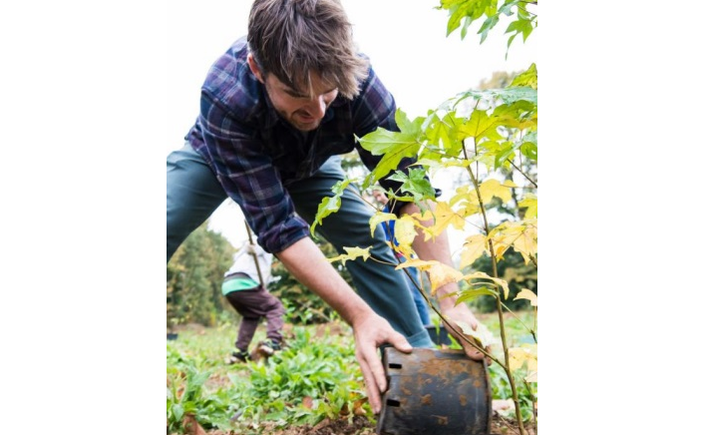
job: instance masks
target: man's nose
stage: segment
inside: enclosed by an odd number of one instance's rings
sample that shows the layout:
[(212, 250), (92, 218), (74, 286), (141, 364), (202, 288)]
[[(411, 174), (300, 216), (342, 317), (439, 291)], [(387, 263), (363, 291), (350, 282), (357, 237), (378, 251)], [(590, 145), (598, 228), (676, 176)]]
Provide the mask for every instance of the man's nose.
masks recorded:
[(310, 101), (310, 103), (306, 106), (306, 110), (310, 115), (316, 119), (320, 119), (324, 117), (326, 110), (326, 104), (322, 95), (321, 95)]

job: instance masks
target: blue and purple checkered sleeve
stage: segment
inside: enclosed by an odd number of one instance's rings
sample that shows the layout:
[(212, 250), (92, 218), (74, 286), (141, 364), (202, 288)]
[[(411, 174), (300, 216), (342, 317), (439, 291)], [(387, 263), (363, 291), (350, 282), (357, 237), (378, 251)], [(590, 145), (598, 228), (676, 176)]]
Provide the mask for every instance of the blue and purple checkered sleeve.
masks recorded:
[(258, 237), (259, 244), (268, 252), (275, 253), (282, 251), (298, 240), (309, 235), (309, 225), (294, 213), (294, 205), (283, 185), (270, 157), (261, 151), (262, 147), (255, 141), (254, 129), (237, 120), (220, 104), (203, 92), (200, 122), (204, 142), (208, 145), (204, 148), (209, 155), (219, 181), (228, 195), (240, 206), (249, 224)]

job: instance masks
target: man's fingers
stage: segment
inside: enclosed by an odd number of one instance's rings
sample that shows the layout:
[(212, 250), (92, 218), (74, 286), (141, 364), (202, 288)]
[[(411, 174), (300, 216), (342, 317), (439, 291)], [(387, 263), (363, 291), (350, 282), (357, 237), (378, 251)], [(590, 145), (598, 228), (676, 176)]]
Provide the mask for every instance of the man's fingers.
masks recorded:
[(387, 389), (387, 382), (384, 370), (380, 359), (375, 348), (368, 349), (368, 348), (358, 348), (359, 353), (357, 357), (359, 361), (364, 378), (366, 383), (366, 387), (371, 408), (376, 415), (381, 412), (381, 394)]
[[(456, 338), (461, 345), (466, 355), (473, 360), (481, 360), (485, 357), (483, 353), (475, 347), (476, 342), (474, 338), (465, 334), (458, 334), (463, 331), (455, 322), (449, 321), (450, 326), (449, 329), (449, 333)], [(471, 322), (470, 325), (473, 330), (477, 330), (477, 325)], [(488, 357), (488, 365), (492, 362)]]
[[(488, 365), (492, 364), (492, 359), (486, 357), (484, 353), (474, 346), (476, 342), (473, 337), (468, 337), (467, 341), (462, 339), (459, 340), (463, 348), (465, 353), (470, 359), (478, 361), (486, 359)], [(490, 353), (490, 345), (484, 349), (486, 353)]]
[(407, 353), (411, 352), (412, 348), (410, 344), (404, 336), (391, 328), (388, 322), (376, 315), (360, 319), (354, 324), (354, 333), (356, 340), (356, 357), (360, 365), (365, 382), (369, 403), (374, 413), (378, 414), (381, 410), (382, 404), (381, 395), (387, 388), (387, 381), (384, 369), (378, 351), (378, 346), (385, 344), (390, 344), (402, 352)]
[(394, 348), (404, 353), (411, 353), (412, 347), (405, 337), (401, 334), (394, 331), (388, 339), (387, 343), (391, 344)]
[(379, 414), (381, 410), (381, 404), (380, 391), (372, 371), (367, 363), (362, 358), (358, 358), (362, 373), (365, 381), (367, 394), (370, 406), (374, 414)]
[(471, 338), (467, 340), (462, 340), (467, 344), (463, 344), (464, 351), (468, 357), (474, 360), (478, 360), (484, 357), (482, 353), (476, 348), (472, 345), (476, 342)]

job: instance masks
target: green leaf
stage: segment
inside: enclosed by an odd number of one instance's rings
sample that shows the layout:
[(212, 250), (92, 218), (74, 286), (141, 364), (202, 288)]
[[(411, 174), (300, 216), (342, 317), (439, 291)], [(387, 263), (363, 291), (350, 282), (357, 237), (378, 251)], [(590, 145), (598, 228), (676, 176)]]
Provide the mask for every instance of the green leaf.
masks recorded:
[(434, 144), (445, 152), (445, 156), (450, 157), (457, 157), (461, 155), (463, 142), (466, 136), (460, 133), (460, 127), (466, 122), (466, 118), (457, 117), (455, 111), (450, 111), (441, 119), (436, 115), (433, 116), (433, 122), (429, 125), (425, 125), (426, 137), (429, 143)]
[(458, 5), (452, 6), (448, 7), (449, 11), (450, 17), (447, 24), (447, 31), (446, 36), (449, 36), (453, 31), (457, 29), (460, 25), (461, 20), (467, 15), (468, 7), (467, 5)]
[(506, 104), (512, 104), (517, 101), (522, 100), (529, 102), (535, 105), (537, 104), (537, 93), (535, 89), (525, 86), (521, 86), (519, 87), (510, 87), (502, 89), (491, 89), (479, 91), (471, 90), (466, 91), (459, 94), (447, 103), (448, 105), (449, 102), (455, 106), (463, 100), (468, 98), (472, 98), (479, 101), (490, 101), (494, 102), (499, 100)]
[(490, 154), (494, 155), (494, 168), (498, 168), (502, 166), (507, 159), (513, 159), (516, 151), (519, 147), (518, 145), (510, 141), (497, 142), (493, 141), (481, 143), (481, 146), (488, 150)]
[[(508, 50), (510, 48), (513, 41), (517, 35), (515, 33), (508, 38), (507, 46)], [(507, 57), (508, 53), (505, 53), (505, 60), (507, 60)]]
[(520, 0), (511, 0), (509, 1), (505, 1), (505, 3), (498, 9), (498, 13), (506, 16), (510, 16), (513, 15), (512, 8), (520, 2)]
[(466, 17), (464, 21), (464, 23), (461, 29), (461, 35), (460, 33), (461, 40), (464, 40), (466, 35), (467, 35), (467, 31), (470, 25), (473, 21), (470, 17)]
[(502, 100), (506, 104), (512, 104), (518, 101), (525, 101), (535, 105), (537, 104), (537, 99), (538, 95), (536, 89), (525, 86), (517, 86), (496, 90), (494, 90), (494, 95)]
[(492, 30), (499, 21), (499, 15), (494, 15), (486, 18), (478, 32), (481, 36), (480, 43), (482, 44), (487, 37), (490, 30)]
[(495, 108), (492, 115), (496, 122), (503, 127), (510, 128), (514, 128), (520, 130), (528, 130), (536, 127), (536, 106), (528, 101), (520, 100), (513, 103), (500, 105)]
[(517, 20), (510, 23), (506, 29), (505, 33), (515, 32), (515, 36), (521, 33), (523, 36), (523, 41), (527, 41), (526, 40), (533, 30), (533, 24), (531, 19), (518, 18)]
[(374, 155), (382, 155), (392, 151), (398, 147), (409, 146), (414, 146), (416, 143), (416, 138), (412, 135), (400, 132), (395, 132), (387, 130), (381, 127), (359, 139), (361, 146), (365, 149), (369, 151)]
[(477, 141), (484, 137), (490, 138), (493, 137), (502, 138), (497, 131), (498, 126), (495, 119), (489, 116), (486, 111), (480, 110), (474, 110), (471, 114), (470, 119), (464, 124), (459, 127), (459, 132), (467, 137), (473, 138)]
[(181, 421), (183, 417), (184, 413), (184, 410), (181, 404), (177, 403), (172, 406), (172, 408), (173, 416), (175, 421)]
[(457, 299), (456, 297), (456, 306), (462, 302), (466, 302), (474, 299), (480, 296), (488, 296), (497, 297), (499, 293), (486, 287), (479, 287), (466, 290), (461, 290)]
[(313, 234), (315, 233), (315, 229), (317, 225), (321, 225), (323, 219), (331, 214), (336, 212), (340, 209), (341, 201), (339, 196), (334, 196), (330, 197), (325, 197), (318, 206), (317, 214), (315, 215), (315, 219), (309, 231)]
[(194, 400), (199, 394), (204, 383), (210, 376), (210, 371), (198, 372), (193, 371), (195, 370), (188, 370), (186, 376), (187, 380), (187, 384), (181, 399), (181, 403), (185, 403), (189, 401)]
[(456, 167), (460, 167), (465, 168), (472, 162), (469, 160), (458, 158), (459, 159), (452, 158), (442, 159), (438, 156), (437, 158), (421, 159), (417, 161), (417, 164), (425, 167), (434, 169)]
[(411, 121), (408, 118), (405, 112), (398, 108), (395, 114), (395, 119), (398, 126), (401, 132), (412, 136), (417, 137), (421, 135), (423, 130), (422, 126), (425, 121), (425, 117), (418, 117)]
[[(509, 87), (529, 87), (535, 90), (537, 89), (537, 80), (538, 76), (537, 71), (536, 64), (532, 63), (528, 69), (514, 78), (512, 82)], [(536, 102), (534, 96), (534, 103)]]
[(336, 183), (332, 188), (332, 192), (336, 195), (329, 197), (325, 197), (318, 206), (318, 209), (313, 223), (309, 231), (314, 235), (315, 231), (317, 225), (322, 225), (322, 220), (326, 217), (338, 211), (341, 205), (341, 197), (344, 191), (352, 181), (347, 178)]
[(527, 142), (523, 142), (519, 148), (520, 152), (526, 157), (536, 162), (537, 160), (537, 147), (536, 143), (529, 141), (525, 141)]
[(435, 199), (435, 191), (426, 177), (426, 172), (424, 169), (412, 168), (409, 171), (409, 176), (402, 172), (396, 172), (387, 179), (391, 180), (401, 182), (400, 191), (402, 193), (407, 193), (411, 194), (415, 202), (420, 202), (427, 199)]
[(377, 166), (366, 179), (364, 186), (370, 185), (376, 182), (398, 167), (401, 160), (406, 157), (413, 157), (417, 155), (424, 137), (422, 130), (422, 125), (425, 121), (425, 117), (419, 117), (410, 122), (402, 111), (398, 110), (396, 114), (396, 119), (401, 132), (395, 132), (380, 128), (370, 133), (359, 139), (361, 146), (373, 154), (383, 156)]

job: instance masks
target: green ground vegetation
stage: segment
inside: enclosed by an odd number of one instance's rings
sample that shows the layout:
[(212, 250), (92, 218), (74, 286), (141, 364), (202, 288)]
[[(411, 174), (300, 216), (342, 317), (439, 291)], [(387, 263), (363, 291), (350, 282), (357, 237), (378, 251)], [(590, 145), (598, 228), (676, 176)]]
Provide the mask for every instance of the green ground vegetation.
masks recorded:
[[(184, 415), (191, 414), (205, 430), (218, 429), (244, 434), (262, 433), (261, 429), (318, 423), (324, 419), (349, 419), (361, 415), (374, 422), (373, 416), (367, 403), (361, 371), (354, 357), (354, 345), (352, 331), (347, 325), (336, 320), (326, 324), (287, 326), (286, 331), (286, 347), (266, 362), (253, 362), (243, 365), (226, 365), (223, 360), (233, 349), (238, 326), (236, 320), (213, 327), (197, 327), (180, 329), (177, 339), (167, 341), (167, 413), (169, 434), (183, 434)], [(506, 322), (511, 342), (515, 345), (533, 340), (527, 330), (534, 327), (531, 312), (519, 312), (518, 317), (510, 316)], [(493, 368), (489, 368), (494, 399), (509, 399), (512, 394), (501, 370)], [(496, 314), (482, 314), (479, 319), (491, 330), (496, 331), (498, 322)], [(531, 402), (525, 400), (521, 418), (531, 418)], [(264, 339), (264, 329), (261, 325), (253, 342)], [(532, 383), (524, 396), (536, 394), (536, 384)]]

